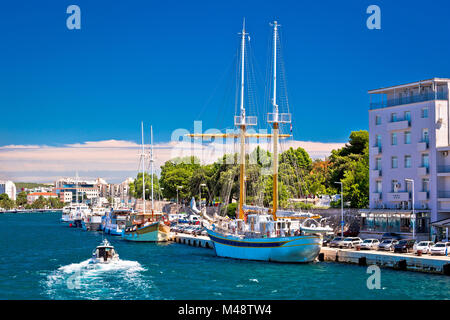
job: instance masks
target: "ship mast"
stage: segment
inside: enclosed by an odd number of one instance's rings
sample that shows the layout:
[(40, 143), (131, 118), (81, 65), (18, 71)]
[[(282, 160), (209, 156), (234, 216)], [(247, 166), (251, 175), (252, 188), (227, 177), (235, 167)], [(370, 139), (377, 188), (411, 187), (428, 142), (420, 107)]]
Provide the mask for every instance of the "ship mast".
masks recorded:
[(276, 80), (277, 64), (277, 50), (278, 28), (279, 24), (275, 20), (272, 25), (274, 29), (273, 34), (273, 96), (272, 101), (273, 109), (273, 113), (268, 115), (268, 122), (273, 124), (273, 200), (272, 215), (276, 221), (276, 213), (278, 209), (278, 151), (279, 129), (279, 123), (291, 123), (291, 115), (288, 113), (279, 113), (279, 109), (276, 100), (276, 90), (277, 84)]
[(154, 198), (153, 179), (154, 166), (153, 151), (153, 134), (152, 125), (151, 127), (151, 144), (150, 155), (151, 173), (151, 207), (152, 213), (153, 215), (154, 207)]
[(145, 216), (146, 211), (145, 196), (145, 159), (144, 140), (144, 135), (143, 122), (141, 122), (141, 130), (142, 148), (141, 158), (142, 164), (142, 174), (143, 192), (143, 213)]
[(76, 202), (78, 205), (78, 171), (76, 171), (76, 182), (75, 180), (76, 184)]
[(241, 36), (241, 79), (240, 102), (240, 123), (238, 123), (240, 126), (240, 180), (239, 213), (239, 219), (243, 219), (244, 215), (243, 205), (245, 204), (245, 134), (246, 130), (245, 119), (244, 94), (244, 83), (245, 53), (245, 38), (246, 34), (245, 29), (245, 18), (244, 18), (242, 31)]

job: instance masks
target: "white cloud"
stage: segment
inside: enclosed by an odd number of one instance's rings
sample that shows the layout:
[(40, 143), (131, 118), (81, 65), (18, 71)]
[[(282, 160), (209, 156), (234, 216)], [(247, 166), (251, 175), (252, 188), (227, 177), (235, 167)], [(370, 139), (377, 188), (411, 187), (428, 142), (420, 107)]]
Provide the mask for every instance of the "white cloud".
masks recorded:
[[(131, 176), (135, 176), (139, 168), (139, 155), (141, 146), (135, 142), (120, 140), (106, 140), (102, 141), (88, 141), (83, 143), (69, 144), (60, 146), (36, 145), (16, 145), (0, 146), (0, 179), (10, 179), (14, 181), (39, 182), (52, 182), (56, 179), (66, 176), (74, 176), (76, 170), (82, 178), (104, 177), (108, 182), (119, 182)], [(193, 154), (201, 158), (203, 163), (210, 163), (222, 156), (224, 152), (231, 152), (239, 150), (231, 144), (222, 144), (216, 141), (208, 145), (192, 144), (185, 142), (176, 142), (162, 143), (154, 145), (155, 167), (159, 172), (159, 166), (175, 156), (184, 156)], [(327, 143), (303, 141), (289, 141), (282, 144), (282, 150), (291, 147), (302, 147), (309, 153), (312, 158), (323, 158), (330, 154), (331, 150), (342, 147), (344, 143)], [(262, 144), (262, 148), (270, 149), (268, 144)], [(256, 145), (251, 143), (250, 150)]]

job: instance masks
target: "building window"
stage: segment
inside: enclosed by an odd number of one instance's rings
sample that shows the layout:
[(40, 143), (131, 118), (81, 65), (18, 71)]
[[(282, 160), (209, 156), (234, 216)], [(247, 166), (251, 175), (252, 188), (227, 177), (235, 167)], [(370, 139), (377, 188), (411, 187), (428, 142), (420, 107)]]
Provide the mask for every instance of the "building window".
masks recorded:
[(428, 108), (422, 108), (421, 113), (421, 117), (424, 118), (428, 118)]
[(429, 192), (429, 179), (422, 179), (422, 192)]
[(406, 131), (404, 134), (404, 143), (407, 144), (411, 144), (411, 133), (410, 131)]
[(398, 168), (398, 158), (395, 156), (394, 155), (391, 159), (391, 168)]
[(411, 115), (410, 111), (405, 111), (404, 114), (404, 120), (407, 120), (409, 123), (411, 120)]
[(406, 189), (407, 192), (411, 192), (412, 190), (412, 182), (409, 181), (405, 181), (405, 185)]
[(376, 135), (376, 145), (377, 147), (381, 147), (381, 135)]
[(396, 180), (392, 180), (391, 184), (391, 188), (392, 192), (398, 192), (399, 186), (398, 181)]
[(391, 145), (397, 145), (397, 133), (392, 133), (391, 136)]
[(404, 167), (407, 168), (411, 168), (411, 156), (409, 155), (405, 155), (404, 160)]
[(427, 154), (422, 154), (422, 167), (430, 168), (429, 167), (429, 155)]
[(423, 130), (422, 128), (422, 142), (429, 142), (429, 133), (428, 128), (424, 128)]
[(376, 125), (380, 125), (381, 123), (381, 117), (378, 115), (376, 115), (375, 121)]
[(376, 158), (376, 170), (381, 170), (382, 166), (381, 165), (381, 158)]
[(397, 114), (395, 113), (391, 113), (391, 122), (396, 122), (397, 120)]
[(381, 193), (382, 191), (382, 181), (376, 181), (376, 191), (377, 193)]

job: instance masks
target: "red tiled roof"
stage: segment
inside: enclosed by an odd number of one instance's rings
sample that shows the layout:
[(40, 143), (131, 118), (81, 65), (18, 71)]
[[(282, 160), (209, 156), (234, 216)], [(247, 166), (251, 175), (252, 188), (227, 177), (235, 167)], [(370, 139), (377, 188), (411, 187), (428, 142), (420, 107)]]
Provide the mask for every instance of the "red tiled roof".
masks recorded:
[(30, 196), (57, 196), (57, 194), (56, 193), (46, 192), (36, 192), (28, 194)]

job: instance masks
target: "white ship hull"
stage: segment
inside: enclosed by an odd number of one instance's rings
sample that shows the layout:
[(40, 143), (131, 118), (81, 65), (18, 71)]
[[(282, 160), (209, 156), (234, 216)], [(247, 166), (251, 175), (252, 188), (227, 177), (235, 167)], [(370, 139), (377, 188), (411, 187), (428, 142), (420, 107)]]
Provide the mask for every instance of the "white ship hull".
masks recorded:
[(207, 230), (209, 237), (213, 242), (215, 251), (218, 257), (222, 257), (238, 259), (279, 262), (292, 263), (305, 263), (314, 261), (320, 253), (321, 246), (320, 237), (314, 235), (267, 238), (250, 238), (242, 239), (232, 236), (226, 236), (211, 230)]

